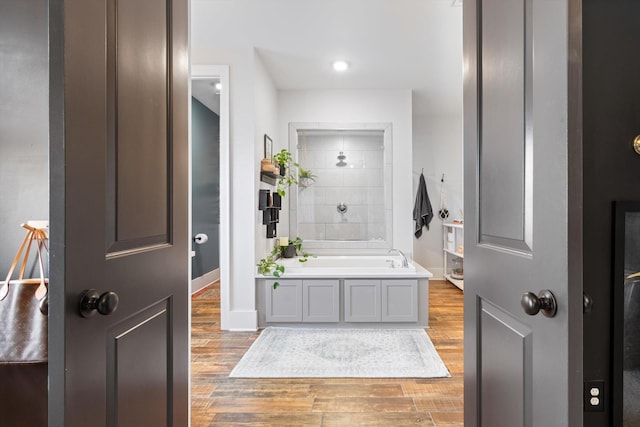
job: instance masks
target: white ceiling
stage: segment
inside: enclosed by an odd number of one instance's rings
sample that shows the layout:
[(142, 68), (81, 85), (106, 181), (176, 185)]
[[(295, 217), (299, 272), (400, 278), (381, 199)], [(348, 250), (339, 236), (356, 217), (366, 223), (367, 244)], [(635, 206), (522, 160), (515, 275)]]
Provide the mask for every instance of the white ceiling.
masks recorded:
[[(255, 47), (272, 77), (277, 89), (409, 89), (413, 91), (414, 115), (427, 114), (462, 114), (462, 7), (453, 5), (454, 0), (191, 0), (191, 35), (192, 57), (196, 64), (207, 60), (207, 47), (212, 46), (226, 49)], [(352, 68), (343, 74), (336, 74), (331, 68), (331, 62), (336, 59), (345, 59), (350, 62)]]

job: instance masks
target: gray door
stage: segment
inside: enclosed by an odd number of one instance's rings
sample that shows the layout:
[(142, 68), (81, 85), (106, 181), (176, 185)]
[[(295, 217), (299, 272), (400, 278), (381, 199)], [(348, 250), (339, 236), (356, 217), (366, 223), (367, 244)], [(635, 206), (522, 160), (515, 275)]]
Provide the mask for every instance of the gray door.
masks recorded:
[[(181, 0), (100, 1), (50, 0), (50, 41), (51, 205), (50, 226), (51, 256), (50, 293), (50, 378), (49, 423), (53, 426), (185, 426), (188, 422), (188, 360), (189, 244), (188, 240), (187, 129), (188, 86), (187, 1)], [(97, 309), (92, 311), (92, 299), (87, 300), (85, 317), (80, 315), (79, 306), (84, 290), (97, 289)]]
[[(465, 63), (464, 114), (465, 238), (465, 427), (582, 426), (582, 314), (580, 197), (581, 193), (579, 170), (574, 166), (580, 142), (578, 135), (580, 112), (577, 79), (572, 65), (580, 66), (580, 52), (576, 43), (575, 9), (573, 1), (513, 0), (464, 0), (464, 49)], [(541, 290), (550, 290), (557, 302), (557, 313), (552, 317), (526, 314), (520, 302), (524, 299), (532, 313), (536, 311), (536, 300)]]

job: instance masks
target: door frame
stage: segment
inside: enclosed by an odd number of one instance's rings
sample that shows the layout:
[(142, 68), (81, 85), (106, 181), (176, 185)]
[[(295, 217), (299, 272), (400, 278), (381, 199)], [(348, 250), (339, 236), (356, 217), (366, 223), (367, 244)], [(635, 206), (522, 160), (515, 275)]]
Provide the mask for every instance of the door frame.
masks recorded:
[[(229, 65), (191, 65), (189, 88), (189, 101), (191, 97), (191, 81), (198, 79), (208, 79), (215, 78), (219, 79), (221, 84), (220, 97), (220, 178), (220, 222), (219, 235), (220, 307), (221, 329), (228, 329), (228, 321), (230, 294), (230, 205), (230, 173), (229, 118)], [(192, 152), (192, 117), (191, 104), (189, 103), (189, 209), (189, 236), (193, 235), (192, 224), (192, 201), (191, 197), (192, 185), (192, 164), (191, 160)], [(192, 273), (190, 262), (189, 272), (190, 278)]]

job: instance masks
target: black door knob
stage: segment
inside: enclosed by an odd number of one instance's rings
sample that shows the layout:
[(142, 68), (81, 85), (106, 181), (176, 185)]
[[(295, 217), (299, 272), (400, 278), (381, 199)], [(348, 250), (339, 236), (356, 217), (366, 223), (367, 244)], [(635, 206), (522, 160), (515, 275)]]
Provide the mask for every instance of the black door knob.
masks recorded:
[(521, 301), (521, 305), (526, 314), (531, 315), (536, 315), (541, 311), (547, 317), (554, 317), (557, 312), (557, 305), (555, 297), (549, 290), (543, 290), (537, 296), (531, 292), (525, 292), (522, 296)]
[(86, 318), (93, 316), (97, 312), (102, 315), (109, 315), (117, 310), (119, 299), (118, 295), (114, 292), (105, 292), (101, 294), (96, 289), (90, 289), (84, 291), (81, 297), (80, 305), (79, 309), (81, 316)]

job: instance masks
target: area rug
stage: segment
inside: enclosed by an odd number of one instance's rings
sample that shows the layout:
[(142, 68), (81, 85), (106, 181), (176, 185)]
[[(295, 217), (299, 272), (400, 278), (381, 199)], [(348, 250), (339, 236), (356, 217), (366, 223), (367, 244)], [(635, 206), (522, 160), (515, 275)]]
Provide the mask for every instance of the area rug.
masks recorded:
[(268, 327), (259, 336), (232, 371), (229, 377), (253, 378), (361, 377), (368, 378), (387, 378), (410, 377), (422, 378), (451, 377), (424, 329), (321, 329)]

